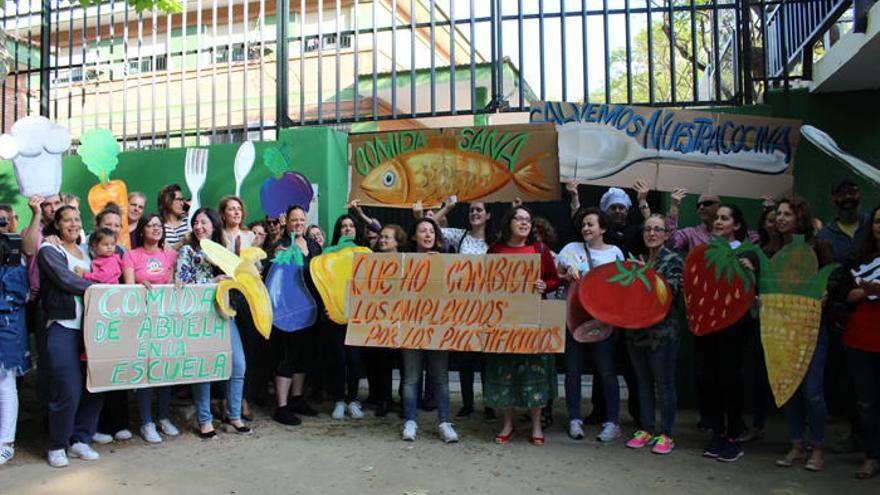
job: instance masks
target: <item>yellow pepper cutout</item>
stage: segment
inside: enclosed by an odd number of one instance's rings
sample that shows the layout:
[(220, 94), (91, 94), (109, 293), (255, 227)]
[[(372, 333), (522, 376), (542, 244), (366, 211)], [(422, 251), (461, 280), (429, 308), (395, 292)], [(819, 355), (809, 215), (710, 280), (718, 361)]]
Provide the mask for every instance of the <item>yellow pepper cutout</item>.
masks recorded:
[(323, 301), (330, 319), (337, 324), (347, 324), (348, 316), (345, 312), (347, 292), (347, 284), (351, 280), (353, 267), (353, 258), (355, 253), (368, 253), (372, 252), (369, 248), (355, 245), (350, 237), (343, 237), (337, 245), (328, 248), (320, 255), (313, 258), (310, 263), (311, 277)]
[(227, 275), (234, 279), (219, 281), (216, 299), (222, 312), (229, 317), (235, 317), (236, 311), (229, 306), (228, 295), (229, 291), (234, 289), (240, 291), (244, 296), (250, 309), (256, 329), (268, 341), (271, 332), (273, 316), (268, 292), (257, 268), (257, 261), (267, 258), (266, 253), (261, 249), (253, 247), (244, 248), (241, 252), (241, 259), (223, 246), (207, 239), (203, 239), (199, 242), (201, 248), (211, 262), (217, 266)]

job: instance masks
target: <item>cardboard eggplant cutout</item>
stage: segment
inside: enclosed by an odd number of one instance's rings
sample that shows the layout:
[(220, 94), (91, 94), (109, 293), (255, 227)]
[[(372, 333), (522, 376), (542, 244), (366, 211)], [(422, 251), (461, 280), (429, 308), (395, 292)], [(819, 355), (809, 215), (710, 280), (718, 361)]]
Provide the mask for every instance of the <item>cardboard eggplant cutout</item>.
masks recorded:
[(275, 147), (267, 148), (263, 154), (263, 162), (272, 174), (263, 184), (260, 189), (260, 202), (267, 216), (276, 218), (285, 213), (289, 205), (294, 204), (302, 206), (308, 214), (314, 194), (311, 183), (307, 177), (300, 173), (290, 170), (288, 160), (289, 148), (286, 144), (279, 148)]
[(570, 284), (567, 295), (566, 306), (566, 322), (568, 329), (575, 341), (582, 343), (592, 343), (602, 341), (610, 337), (613, 332), (613, 327), (600, 322), (592, 317), (583, 307), (579, 299), (579, 295), (581, 280), (579, 278)]
[(737, 255), (744, 251), (753, 251), (758, 248), (747, 241), (735, 250), (731, 248), (728, 242), (716, 235), (709, 243), (698, 246), (690, 251), (684, 263), (683, 286), (689, 329), (696, 336), (706, 335), (727, 328), (741, 319), (750, 310), (755, 298), (756, 281), (753, 273), (743, 267)]
[[(110, 180), (110, 175), (115, 169), (118, 164), (118, 156), (121, 149), (112, 132), (106, 129), (92, 129), (84, 133), (80, 139), (80, 144), (77, 151), (89, 171), (99, 179), (99, 183), (88, 190), (87, 201), (93, 214), (97, 214), (111, 203), (119, 207), (121, 220), (121, 233), (129, 233), (128, 216), (128, 194), (126, 184), (120, 180)], [(121, 234), (116, 240), (130, 250), (130, 236)]]
[(352, 278), (354, 253), (372, 253), (369, 248), (355, 245), (351, 237), (342, 237), (337, 245), (328, 248), (320, 255), (312, 258), (310, 264), (310, 272), (314, 283), (320, 295), (331, 320), (338, 324), (345, 324), (349, 321), (345, 303), (348, 290), (348, 284)]
[(219, 281), (216, 293), (216, 299), (221, 311), (228, 317), (236, 316), (236, 311), (230, 307), (228, 295), (229, 291), (234, 289), (242, 293), (250, 309), (255, 327), (262, 336), (268, 340), (271, 332), (273, 318), (272, 307), (267, 289), (263, 282), (257, 266), (258, 261), (266, 258), (265, 252), (261, 249), (254, 247), (247, 247), (241, 250), (241, 259), (223, 246), (208, 239), (202, 239), (199, 245), (210, 261), (232, 279)]
[(829, 275), (839, 265), (831, 264), (818, 271), (818, 261), (814, 252), (801, 235), (795, 235), (791, 242), (770, 259), (760, 251), (756, 251), (761, 261), (761, 273), (759, 278), (760, 300), (760, 318), (761, 340), (764, 350), (769, 380), (776, 404), (779, 408), (786, 403), (797, 390), (806, 374), (814, 353), (821, 324), (822, 304), (821, 300), (825, 291)]
[(21, 194), (27, 197), (38, 195), (48, 197), (59, 193), (62, 181), (62, 154), (71, 147), (71, 136), (67, 129), (50, 121), (43, 116), (27, 116), (16, 121), (12, 126), (9, 133), (0, 136), (0, 158), (12, 160), (15, 173)]
[(651, 327), (664, 319), (670, 308), (673, 300), (672, 291), (667, 281), (653, 270), (650, 265), (630, 260), (618, 260), (613, 263), (609, 263), (594, 267), (582, 278), (578, 293), (578, 297), (585, 310), (598, 320), (611, 326), (629, 329), (643, 329)]
[(292, 238), (290, 248), (281, 252), (272, 260), (274, 264), (270, 270), (266, 280), (266, 286), (269, 294), (273, 317), (273, 325), (284, 332), (292, 332), (313, 326), (317, 318), (317, 305), (305, 282), (304, 275), (304, 264), (302, 252)]

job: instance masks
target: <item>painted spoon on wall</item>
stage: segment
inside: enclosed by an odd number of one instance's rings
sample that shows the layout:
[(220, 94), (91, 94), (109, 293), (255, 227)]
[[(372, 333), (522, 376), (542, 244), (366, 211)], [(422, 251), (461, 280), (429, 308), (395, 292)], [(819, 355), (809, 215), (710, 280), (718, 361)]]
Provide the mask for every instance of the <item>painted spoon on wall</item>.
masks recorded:
[(865, 178), (872, 181), (876, 184), (880, 183), (880, 170), (874, 166), (842, 150), (831, 136), (818, 128), (808, 125), (802, 125), (801, 132), (811, 143), (829, 155), (843, 162), (848, 165), (855, 171)]
[(255, 150), (252, 142), (246, 141), (241, 145), (237, 151), (234, 161), (235, 195), (239, 197), (242, 183), (252, 169), (255, 159)]

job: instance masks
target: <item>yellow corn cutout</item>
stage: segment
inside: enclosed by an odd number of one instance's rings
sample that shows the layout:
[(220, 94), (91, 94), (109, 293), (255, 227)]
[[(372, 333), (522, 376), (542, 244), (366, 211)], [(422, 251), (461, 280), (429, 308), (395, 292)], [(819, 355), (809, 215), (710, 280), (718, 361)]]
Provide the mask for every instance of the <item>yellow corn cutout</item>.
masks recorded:
[(760, 299), (761, 339), (764, 348), (769, 380), (776, 404), (779, 408), (788, 401), (797, 390), (806, 374), (813, 356), (817, 341), (821, 320), (821, 301), (809, 297), (790, 294), (763, 294)]

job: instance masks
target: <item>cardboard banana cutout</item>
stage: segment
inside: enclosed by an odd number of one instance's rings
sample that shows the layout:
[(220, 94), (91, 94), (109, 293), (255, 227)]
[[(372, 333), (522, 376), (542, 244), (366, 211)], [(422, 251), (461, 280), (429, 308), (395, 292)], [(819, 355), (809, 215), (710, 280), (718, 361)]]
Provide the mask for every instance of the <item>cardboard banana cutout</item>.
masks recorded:
[(267, 289), (264, 284), (257, 266), (257, 262), (266, 258), (266, 254), (261, 248), (249, 247), (242, 249), (240, 258), (221, 245), (204, 238), (200, 243), (201, 248), (211, 262), (221, 269), (227, 275), (233, 280), (223, 280), (219, 282), (216, 294), (216, 300), (221, 311), (229, 317), (235, 317), (236, 311), (229, 306), (229, 290), (237, 290), (243, 294), (250, 309), (256, 329), (268, 341), (271, 331), (273, 318), (272, 309)]

